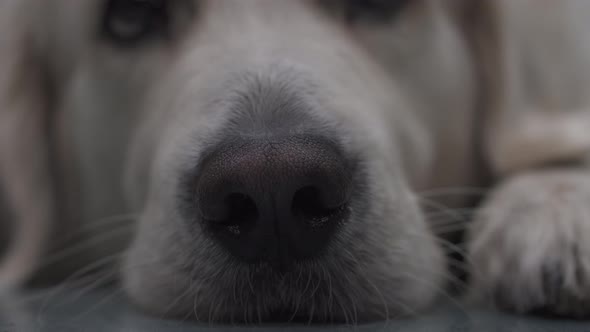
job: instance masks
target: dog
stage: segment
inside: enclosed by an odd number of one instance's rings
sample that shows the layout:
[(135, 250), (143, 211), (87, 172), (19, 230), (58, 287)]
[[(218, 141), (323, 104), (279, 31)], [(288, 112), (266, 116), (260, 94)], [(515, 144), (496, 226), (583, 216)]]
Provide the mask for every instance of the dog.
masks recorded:
[[(209, 322), (247, 322), (277, 320), (303, 320), (338, 323), (372, 321), (420, 313), (448, 294), (450, 264), (444, 249), (453, 248), (438, 228), (466, 228), (465, 263), (470, 276), (465, 299), (522, 313), (543, 309), (556, 314), (583, 316), (590, 313), (590, 224), (586, 223), (590, 183), (584, 162), (590, 143), (586, 88), (590, 79), (587, 0), (554, 1), (384, 0), (4, 0), (0, 5), (0, 194), (6, 247), (0, 269), (0, 289), (8, 292), (37, 277), (60, 279), (101, 268), (118, 268), (121, 286), (135, 305), (156, 316), (191, 318)], [(474, 195), (452, 195), (452, 188), (489, 189), (471, 218), (442, 219), (472, 205)], [(59, 247), (71, 248), (75, 238), (86, 244), (65, 259), (55, 259)]]

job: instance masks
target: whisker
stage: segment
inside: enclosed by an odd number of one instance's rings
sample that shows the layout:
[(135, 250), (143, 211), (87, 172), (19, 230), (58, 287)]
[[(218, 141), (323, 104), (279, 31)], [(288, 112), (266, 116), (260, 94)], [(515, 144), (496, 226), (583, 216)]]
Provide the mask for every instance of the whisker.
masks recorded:
[[(291, 316), (288, 320), (287, 323), (291, 323), (296, 317), (300, 307), (302, 298), (305, 294), (308, 288), (310, 279), (308, 279), (306, 286), (302, 292), (300, 292), (298, 297), (297, 298), (296, 302), (295, 307)], [(302, 273), (303, 275), (303, 269), (299, 269), (299, 275), (297, 279), (294, 283), (296, 286), (301, 278)], [(310, 276), (311, 274), (311, 269), (310, 271)]]
[(468, 273), (472, 273), (473, 271), (473, 267), (472, 265), (465, 262), (461, 261), (456, 258), (450, 257), (448, 257), (447, 262), (450, 268), (451, 267), (456, 269), (462, 272)]
[[(347, 325), (354, 325), (355, 321), (354, 315), (354, 311), (355, 309), (352, 309), (353, 312), (350, 312), (347, 308), (339, 298), (340, 297), (336, 297), (336, 304), (339, 306), (344, 317), (345, 323)], [(353, 308), (356, 306), (355, 305), (354, 301), (347, 301)]]
[[(351, 251), (346, 248), (343, 248), (342, 252), (346, 253), (349, 258), (353, 261), (356, 266), (360, 266), (362, 265), (358, 258)], [(381, 300), (385, 307), (384, 313), (386, 314), (385, 318), (389, 320), (389, 310), (386, 302), (384, 297), (382, 293), (380, 293)], [(354, 321), (355, 324), (358, 323), (358, 310), (354, 301), (351, 301), (353, 307)], [(354, 285), (355, 283), (349, 278), (347, 273), (341, 273), (341, 275), (344, 275), (347, 280), (349, 284)], [(375, 285), (371, 283), (372, 287), (379, 292)], [(369, 282), (368, 277), (364, 276), (365, 281)]]
[(436, 238), (437, 243), (438, 243), (443, 246), (448, 253), (455, 254), (459, 255), (462, 258), (466, 259), (466, 263), (470, 265), (471, 265), (471, 263), (468, 259), (468, 254), (465, 249), (463, 249), (457, 245), (452, 243), (451, 242), (441, 238)]
[(121, 287), (110, 292), (110, 294), (106, 295), (100, 300), (95, 303), (95, 304), (85, 311), (75, 316), (72, 320), (78, 320), (88, 315), (94, 311), (98, 310), (100, 307), (104, 305), (109, 301), (113, 300), (113, 298), (119, 295), (124, 291)]
[[(193, 313), (195, 318), (197, 322), (199, 322), (201, 321), (198, 313), (197, 307), (197, 303), (198, 297), (196, 296), (194, 296), (193, 303)], [(194, 288), (194, 281), (195, 280), (191, 279), (191, 283), (190, 288)]]
[[(96, 275), (89, 276), (88, 279), (94, 280), (90, 284), (80, 289), (73, 297), (70, 301), (74, 302), (79, 299), (84, 295), (105, 285), (110, 281), (114, 281), (118, 279), (117, 278), (119, 271), (118, 269), (112, 269), (111, 271), (107, 271), (100, 273)], [(72, 285), (69, 286), (72, 287)]]
[[(455, 289), (459, 291), (463, 291), (468, 289), (469, 288), (469, 284), (465, 281), (456, 276), (451, 272), (446, 271), (442, 276), (444, 280), (450, 283), (450, 286), (456, 287)], [(451, 264), (452, 266), (452, 263), (448, 263)]]
[[(478, 212), (478, 209), (472, 208), (460, 208), (454, 209), (446, 208), (446, 211), (436, 211), (425, 213), (424, 214), (429, 224), (433, 224), (454, 223), (466, 223), (474, 215)], [(451, 214), (457, 218), (449, 220), (448, 217)]]
[[(69, 281), (67, 287), (71, 289), (79, 289), (85, 287), (99, 278), (103, 281), (94, 288), (98, 288), (109, 283), (112, 280), (116, 280), (117, 269), (110, 270), (108, 269), (101, 272), (92, 273), (92, 274), (73, 279)], [(47, 298), (55, 288), (51, 287), (46, 287), (48, 288), (35, 289), (33, 294), (27, 295), (24, 297), (20, 297), (19, 300), (22, 304), (33, 303), (37, 302), (42, 299)], [(61, 283), (56, 286), (55, 287), (61, 285)]]
[(93, 262), (80, 269), (74, 273), (64, 280), (61, 284), (50, 291), (46, 298), (43, 302), (39, 310), (37, 318), (38, 321), (41, 321), (41, 315), (47, 311), (50, 301), (55, 298), (58, 294), (66, 289), (69, 285), (68, 283), (78, 277), (87, 273), (89, 273), (93, 270), (112, 263), (114, 261), (118, 260), (121, 256), (121, 254), (117, 254), (104, 257)]
[(115, 215), (103, 218), (96, 221), (91, 222), (87, 223), (82, 223), (82, 226), (74, 232), (66, 234), (68, 235), (66, 236), (71, 238), (86, 233), (94, 231), (109, 225), (121, 223), (126, 222), (133, 222), (137, 218), (138, 214), (133, 214), (125, 214)]
[[(465, 221), (465, 208), (453, 208), (449, 207), (442, 203), (432, 200), (424, 198), (419, 198), (420, 203), (426, 211), (424, 215), (430, 218), (428, 219), (435, 217), (439, 220), (444, 217), (445, 218), (450, 218), (446, 221)], [(434, 211), (428, 211), (428, 209), (432, 209)]]
[(333, 291), (332, 279), (330, 274), (325, 267), (322, 264), (321, 268), (323, 276), (324, 274), (324, 279), (327, 280), (328, 284), (328, 296), (327, 309), (326, 309), (328, 314), (331, 314), (332, 311)]
[(313, 322), (313, 316), (315, 312), (315, 301), (316, 300), (312, 299), (311, 304), (309, 311), (309, 316), (307, 324), (307, 326), (311, 326), (311, 325)]
[(469, 314), (463, 304), (456, 300), (454, 296), (443, 289), (445, 288), (440, 286), (420, 276), (408, 273), (404, 273), (404, 275), (413, 280), (420, 282), (429, 286), (433, 288), (436, 292), (442, 296), (448, 301), (454, 305), (457, 309), (461, 310), (463, 314), (469, 315)]
[(79, 253), (85, 249), (90, 248), (101, 243), (105, 241), (113, 238), (119, 235), (123, 235), (131, 231), (130, 227), (126, 225), (122, 225), (117, 229), (111, 230), (107, 232), (100, 234), (82, 241), (82, 243), (78, 243), (61, 250), (54, 253), (50, 256), (41, 264), (37, 268), (38, 270), (50, 267), (51, 266), (60, 262), (60, 261), (73, 256)]
[[(193, 281), (191, 280), (189, 287), (185, 290), (172, 301), (167, 305), (163, 311), (165, 314), (169, 314), (170, 311), (182, 300), (194, 292), (194, 290)], [(196, 308), (197, 298), (195, 295), (194, 299), (193, 304), (194, 302), (193, 311), (194, 315), (198, 322), (198, 316)]]
[(489, 188), (481, 187), (443, 187), (441, 188), (436, 188), (420, 191), (417, 193), (421, 196), (426, 197), (451, 196), (485, 196), (489, 192)]
[(258, 302), (257, 304), (256, 309), (258, 321), (259, 326), (260, 324), (261, 326), (263, 322), (262, 317), (261, 306)]
[(433, 228), (433, 231), (435, 234), (440, 236), (461, 231), (464, 231), (468, 229), (469, 225), (467, 225), (463, 223), (459, 224), (447, 226)]
[[(384, 316), (386, 320), (389, 320), (391, 316), (389, 310), (389, 306), (382, 291), (365, 275), (362, 275), (363, 279), (369, 284), (369, 286), (373, 288), (376, 293), (379, 297), (382, 303), (384, 311)], [(407, 306), (399, 301), (396, 300), (392, 302), (394, 302), (402, 308), (404, 308), (404, 310), (408, 310), (412, 311), (412, 309)]]
[[(472, 270), (470, 268), (472, 265), (467, 255), (466, 251), (462, 249), (456, 245), (446, 240), (432, 236), (427, 235), (423, 234), (419, 234), (415, 232), (407, 232), (406, 235), (422, 238), (430, 239), (434, 238), (438, 243), (446, 247), (446, 250), (459, 255), (465, 259), (465, 263), (460, 263), (455, 260), (451, 260), (447, 259), (447, 264), (453, 265), (457, 268), (462, 270), (465, 272), (469, 272)], [(442, 295), (449, 299), (453, 303), (457, 305), (461, 309), (461, 305), (455, 300), (453, 296), (437, 285), (433, 284), (429, 281), (418, 276), (412, 275), (406, 273), (407, 276), (415, 279), (424, 283), (429, 282), (431, 286), (435, 286), (434, 288)], [(467, 287), (468, 285), (464, 282), (452, 275), (446, 272), (442, 276), (447, 280), (452, 282), (454, 281), (463, 284)]]
[[(450, 242), (442, 238), (438, 238), (435, 236), (431, 236), (423, 234), (419, 234), (415, 232), (407, 232), (406, 235), (416, 237), (430, 239), (434, 238), (439, 244), (443, 246), (446, 252), (447, 256), (446, 261), (449, 267), (451, 266), (464, 273), (468, 274), (473, 272), (472, 269), (473, 264), (470, 259), (466, 250), (461, 248), (457, 245)], [(464, 259), (464, 262), (460, 262), (456, 260), (450, 259), (449, 254), (455, 254)]]
[(318, 278), (318, 281), (316, 285), (315, 285), (313, 290), (310, 296), (310, 298), (314, 298), (314, 297), (319, 289), (321, 285), (321, 278)]

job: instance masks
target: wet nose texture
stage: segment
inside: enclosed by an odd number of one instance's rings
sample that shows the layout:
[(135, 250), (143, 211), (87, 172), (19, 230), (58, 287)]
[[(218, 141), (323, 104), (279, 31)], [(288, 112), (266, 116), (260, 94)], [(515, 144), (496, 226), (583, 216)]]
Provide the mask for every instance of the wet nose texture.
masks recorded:
[(353, 163), (346, 159), (336, 144), (324, 139), (306, 137), (275, 140), (264, 140), (236, 141), (225, 144), (209, 154), (202, 162), (197, 180), (196, 199), (201, 219), (217, 240), (234, 255), (249, 262), (265, 261), (284, 268), (294, 261), (311, 258), (317, 255), (327, 244), (338, 227), (347, 219), (352, 188)]

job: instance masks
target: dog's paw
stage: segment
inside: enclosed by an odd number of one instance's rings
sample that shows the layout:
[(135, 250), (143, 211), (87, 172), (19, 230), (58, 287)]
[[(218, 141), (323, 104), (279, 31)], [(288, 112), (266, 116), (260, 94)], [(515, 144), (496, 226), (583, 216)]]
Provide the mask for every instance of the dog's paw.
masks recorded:
[(523, 175), (508, 181), (493, 193), (477, 215), (468, 237), (469, 260), (473, 269), (469, 296), (470, 300), (519, 313), (529, 313), (540, 312), (553, 315), (578, 317), (590, 315), (590, 172), (547, 171)]

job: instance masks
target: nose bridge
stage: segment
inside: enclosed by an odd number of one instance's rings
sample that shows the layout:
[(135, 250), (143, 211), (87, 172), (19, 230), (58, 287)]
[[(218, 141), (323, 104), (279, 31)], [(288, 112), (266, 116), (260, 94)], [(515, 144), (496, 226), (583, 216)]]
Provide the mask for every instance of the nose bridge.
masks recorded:
[(190, 37), (188, 50), (184, 50), (178, 67), (180, 72), (179, 78), (194, 81), (191, 85), (199, 88), (208, 87), (211, 96), (222, 90), (231, 92), (226, 83), (230, 78), (245, 72), (270, 72), (270, 68), (290, 68), (322, 90), (322, 95), (329, 95), (333, 96), (329, 102), (338, 113), (350, 115), (355, 104), (341, 105), (336, 96), (348, 101), (351, 96), (358, 96), (363, 102), (381, 106), (390, 102), (392, 87), (391, 80), (355, 40), (345, 28), (324, 14), (309, 0), (207, 0), (201, 10), (199, 21)]
[(253, 37), (264, 40), (275, 35), (283, 35), (288, 32), (295, 33), (302, 32), (302, 26), (310, 26), (309, 24), (317, 18), (312, 7), (307, 1), (299, 0), (280, 1), (272, 0), (210, 0), (206, 5), (204, 18), (208, 24), (222, 30), (231, 32), (243, 36), (248, 40)]
[(324, 42), (335, 39), (325, 36), (329, 26), (308, 0), (210, 0), (203, 4), (199, 21), (196, 28), (193, 46), (195, 52), (218, 52), (214, 56), (221, 58), (231, 57), (233, 62), (247, 64), (252, 61), (266, 61), (270, 58), (291, 58), (304, 55), (302, 50), (313, 51), (314, 45), (320, 45)]
[[(278, 76), (285, 77), (290, 75), (277, 74), (285, 71), (302, 73), (309, 81), (313, 81), (312, 77), (331, 77), (320, 72), (335, 71), (328, 69), (335, 66), (328, 59), (338, 58), (330, 44), (338, 40), (325, 35), (331, 31), (307, 0), (208, 0), (202, 2), (195, 23), (184, 36), (182, 47), (178, 49), (173, 68), (168, 75), (171, 88), (177, 98), (189, 101), (200, 100), (212, 103), (227, 99), (236, 89), (244, 86), (244, 78), (247, 80), (257, 75), (264, 81), (278, 81)], [(208, 109), (209, 105), (204, 105), (200, 109)], [(199, 98), (195, 97), (195, 92), (199, 93)]]

